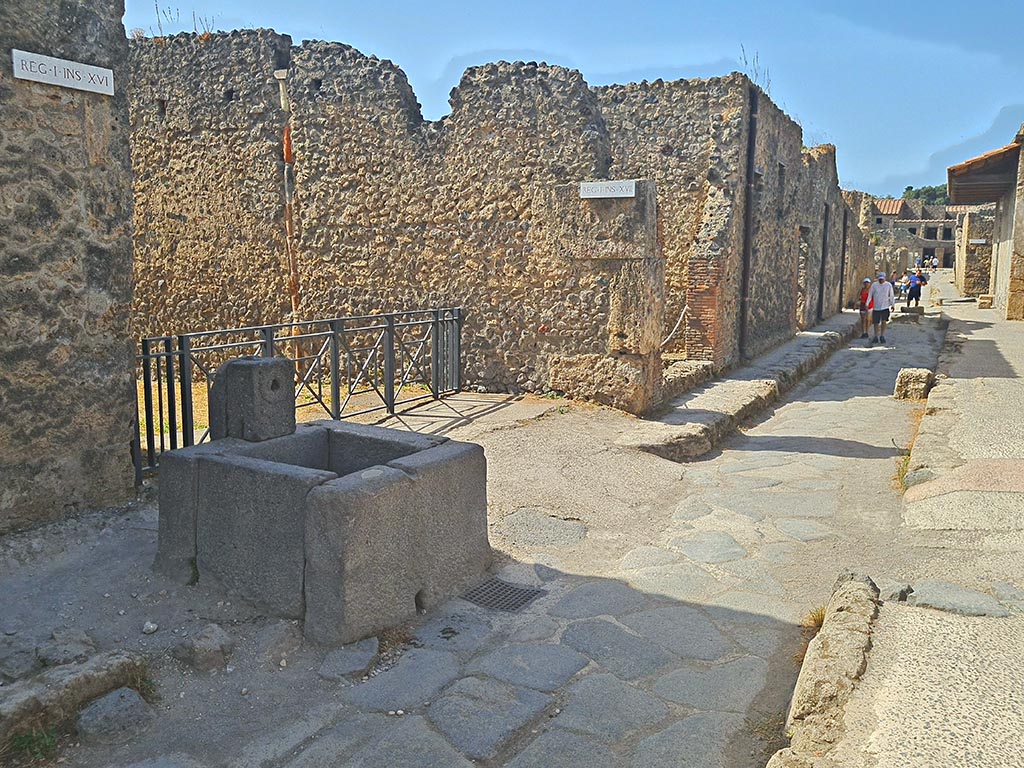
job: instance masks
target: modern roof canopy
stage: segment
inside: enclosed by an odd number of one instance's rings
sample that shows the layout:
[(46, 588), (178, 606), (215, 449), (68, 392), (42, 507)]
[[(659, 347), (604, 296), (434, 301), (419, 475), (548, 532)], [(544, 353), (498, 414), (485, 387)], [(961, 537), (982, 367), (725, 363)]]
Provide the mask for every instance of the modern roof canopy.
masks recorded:
[(1015, 142), (948, 168), (947, 175), (949, 197), (954, 204), (974, 204), (998, 201), (1011, 188), (1016, 184), (1021, 145), (1019, 136)]

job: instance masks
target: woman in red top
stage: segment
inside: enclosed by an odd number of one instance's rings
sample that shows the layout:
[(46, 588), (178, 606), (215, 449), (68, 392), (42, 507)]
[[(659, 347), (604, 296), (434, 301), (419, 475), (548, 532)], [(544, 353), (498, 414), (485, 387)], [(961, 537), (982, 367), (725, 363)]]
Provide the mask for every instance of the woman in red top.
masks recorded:
[(868, 339), (868, 331), (870, 323), (871, 307), (869, 304), (869, 291), (872, 282), (870, 278), (864, 278), (862, 285), (862, 290), (860, 296), (860, 302), (859, 306), (862, 331), (861, 339)]

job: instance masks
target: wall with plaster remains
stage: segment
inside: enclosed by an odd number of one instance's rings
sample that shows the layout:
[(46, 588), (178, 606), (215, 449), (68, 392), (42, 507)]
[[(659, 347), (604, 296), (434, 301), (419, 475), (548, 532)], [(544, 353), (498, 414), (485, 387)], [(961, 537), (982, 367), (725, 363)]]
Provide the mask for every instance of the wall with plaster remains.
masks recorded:
[[(0, 429), (0, 533), (52, 520), (80, 508), (118, 503), (129, 497), (132, 487), (129, 441), (134, 410), (134, 348), (127, 330), (132, 287), (131, 196), (127, 125), (128, 46), (121, 20), (122, 3), (0, 2), (0, 217)], [(11, 48), (113, 69), (115, 89), (114, 97), (13, 78)]]

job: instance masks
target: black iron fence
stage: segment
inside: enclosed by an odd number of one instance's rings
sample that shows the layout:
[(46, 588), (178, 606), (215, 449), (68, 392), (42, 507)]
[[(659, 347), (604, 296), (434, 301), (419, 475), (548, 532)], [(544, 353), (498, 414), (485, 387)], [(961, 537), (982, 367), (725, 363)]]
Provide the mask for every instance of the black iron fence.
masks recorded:
[(296, 409), (311, 408), (334, 420), (384, 410), (393, 414), (398, 407), (428, 398), (436, 399), (461, 389), (461, 308), (444, 308), (199, 332), (142, 338), (139, 357), (139, 422), (132, 448), (138, 482), (144, 470), (156, 469), (161, 452), (200, 443), (209, 440), (208, 400), (210, 388), (218, 366), (229, 359), (241, 356), (285, 357), (294, 363)]

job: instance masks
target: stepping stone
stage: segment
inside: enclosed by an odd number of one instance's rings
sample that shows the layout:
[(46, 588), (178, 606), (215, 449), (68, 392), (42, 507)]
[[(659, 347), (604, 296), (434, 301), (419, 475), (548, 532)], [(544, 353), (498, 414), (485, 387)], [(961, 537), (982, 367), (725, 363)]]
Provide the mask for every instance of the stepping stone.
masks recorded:
[(572, 624), (563, 632), (561, 642), (587, 655), (605, 669), (622, 678), (630, 680), (651, 675), (673, 663), (674, 659), (657, 645), (646, 639), (628, 633), (620, 627), (604, 619), (595, 619)]
[(514, 685), (527, 687), (549, 692), (558, 688), (589, 663), (586, 657), (565, 646), (547, 643), (511, 644), (497, 649), (471, 664), (471, 672), (481, 672)]
[(636, 768), (733, 768), (726, 761), (725, 749), (743, 722), (743, 716), (719, 712), (705, 712), (692, 715), (639, 742), (633, 751), (630, 766)]
[(765, 685), (767, 665), (762, 659), (746, 657), (735, 661), (706, 668), (692, 667), (683, 667), (659, 678), (654, 685), (654, 692), (668, 700), (700, 709), (744, 713), (755, 697)]
[(616, 742), (635, 731), (655, 725), (667, 716), (668, 708), (661, 700), (626, 683), (609, 674), (595, 673), (585, 677), (570, 688), (568, 702), (556, 720), (559, 727), (593, 736), (608, 742)]
[(452, 748), (443, 738), (432, 731), (421, 716), (407, 716), (398, 718), (391, 718), (394, 724), (379, 736), (355, 751), (348, 759), (324, 764), (324, 768), (345, 765), (354, 768), (368, 768), (380, 766), (404, 766), (420, 768), (472, 768), (473, 764)]
[(774, 522), (775, 526), (780, 532), (789, 537), (806, 543), (825, 539), (834, 535), (831, 529), (809, 520), (795, 519), (779, 519)]
[(554, 728), (540, 735), (510, 762), (506, 764), (506, 768), (618, 768), (619, 761), (609, 748), (583, 736), (576, 735), (560, 729)]
[(440, 698), (433, 702), (427, 713), (429, 720), (461, 752), (473, 760), (483, 760), (491, 757), (523, 727), (541, 713), (551, 700), (550, 696), (529, 689), (516, 687), (488, 678), (466, 677), (456, 682)]
[(433, 616), (426, 620), (414, 633), (415, 639), (424, 647), (456, 652), (477, 650), (492, 632), (492, 625), (484, 614), (471, 611), (461, 611)]
[(379, 648), (377, 637), (371, 637), (330, 652), (326, 655), (317, 674), (323, 679), (334, 681), (341, 681), (352, 675), (362, 673), (376, 658)]
[(955, 584), (939, 580), (924, 580), (914, 584), (914, 590), (907, 599), (907, 605), (931, 608), (968, 616), (982, 616), (1005, 617), (1010, 615), (1008, 610), (990, 595)]
[(642, 546), (632, 550), (624, 556), (620, 562), (620, 568), (624, 570), (634, 570), (663, 565), (674, 562), (679, 559), (677, 555), (667, 550), (658, 547)]
[(582, 522), (573, 520), (564, 520), (543, 509), (523, 508), (507, 516), (498, 523), (496, 530), (518, 548), (551, 548), (572, 547), (584, 539), (587, 533), (587, 528)]
[(733, 537), (726, 533), (718, 531), (703, 531), (684, 537), (678, 537), (672, 541), (672, 546), (678, 549), (690, 559), (706, 563), (721, 563), (739, 559), (747, 555), (746, 551)]
[(585, 618), (604, 615), (616, 615), (641, 609), (646, 601), (645, 596), (621, 582), (604, 580), (589, 582), (575, 588), (567, 594), (548, 612), (552, 615), (570, 619)]
[(353, 704), (367, 710), (387, 711), (400, 709), (407, 710), (421, 706), (459, 676), (460, 668), (455, 656), (449, 652), (425, 648), (408, 650), (395, 666), (359, 685), (345, 690), (346, 698)]
[(666, 606), (626, 616), (622, 621), (630, 628), (681, 658), (714, 661), (729, 653), (733, 647), (730, 642), (700, 610), (687, 606)]

